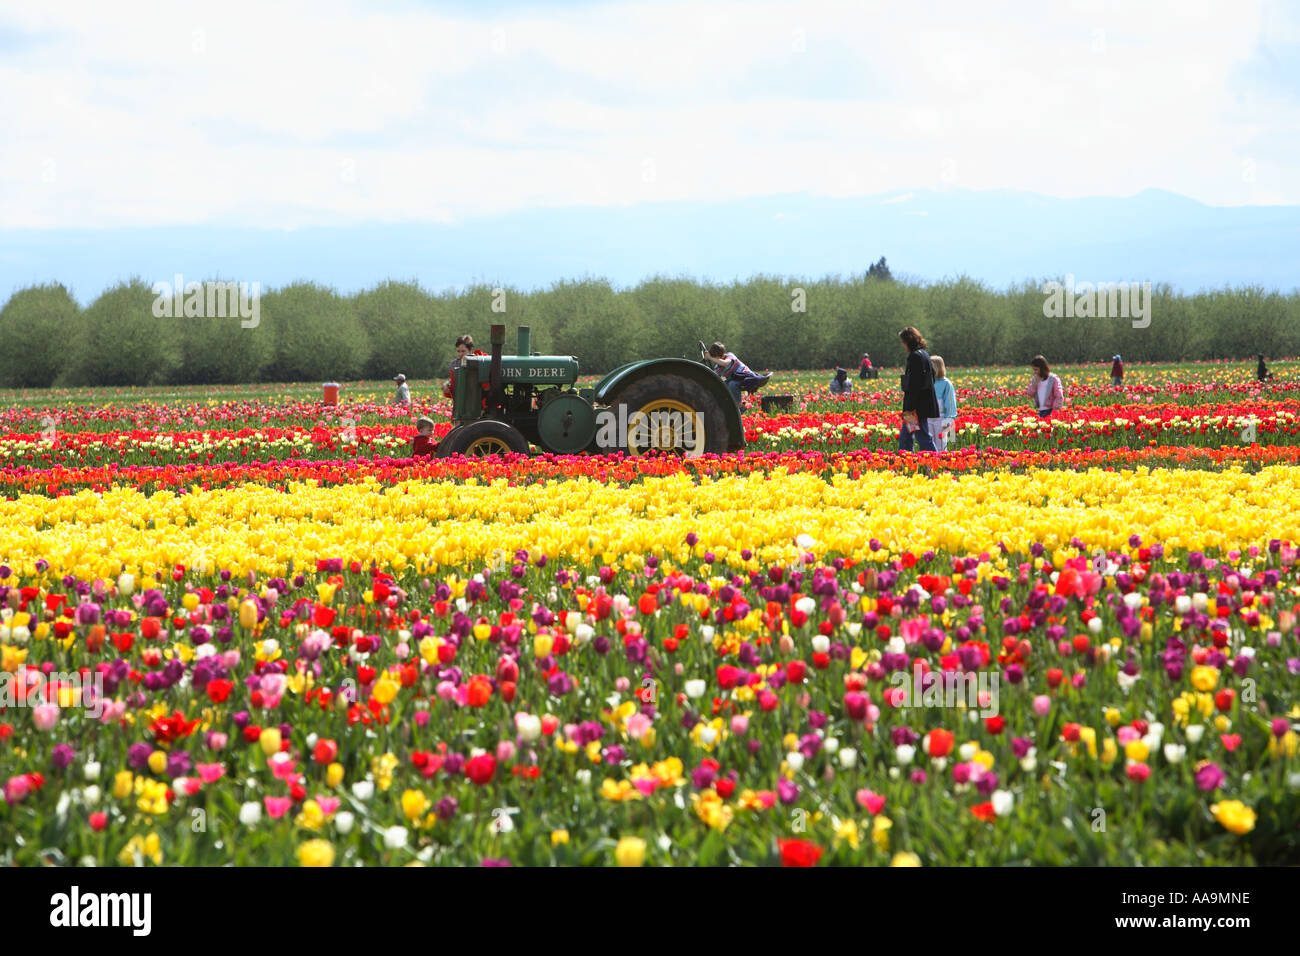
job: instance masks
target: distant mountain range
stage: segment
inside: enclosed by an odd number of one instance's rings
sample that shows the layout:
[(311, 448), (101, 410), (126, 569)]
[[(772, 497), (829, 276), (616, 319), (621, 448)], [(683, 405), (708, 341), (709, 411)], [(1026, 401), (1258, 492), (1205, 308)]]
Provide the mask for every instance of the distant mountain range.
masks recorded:
[(1071, 274), (1080, 282), (1152, 281), (1190, 292), (1207, 287), (1254, 284), (1289, 292), (1300, 286), (1300, 206), (1213, 207), (1154, 188), (1126, 198), (1061, 199), (1012, 190), (978, 190), (902, 191), (866, 198), (834, 199), (799, 194), (720, 202), (662, 202), (628, 206), (533, 209), (456, 224), (375, 224), (283, 231), (224, 225), (104, 229), (0, 230), (0, 302), (17, 288), (50, 280), (64, 283), (85, 304), (118, 280), (139, 276), (150, 283), (184, 275), (187, 282), (215, 277), (260, 282), (265, 289), (308, 278), (350, 293), (388, 279), (413, 279), (434, 290), (483, 282), (526, 288), (544, 287), (559, 279), (596, 275), (624, 287), (653, 275), (681, 275), (724, 282), (762, 274), (804, 278), (861, 273), (883, 255), (895, 276), (928, 281), (965, 274), (1001, 289), (1014, 282)]

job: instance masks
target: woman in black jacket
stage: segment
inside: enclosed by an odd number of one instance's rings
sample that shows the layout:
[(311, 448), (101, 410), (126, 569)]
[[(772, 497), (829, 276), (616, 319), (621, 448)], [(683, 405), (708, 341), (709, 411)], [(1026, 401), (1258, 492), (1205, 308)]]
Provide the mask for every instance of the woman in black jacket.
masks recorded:
[[(909, 352), (902, 380), (903, 402), (903, 423), (900, 429), (899, 451), (912, 451), (914, 436), (921, 451), (936, 451), (927, 426), (927, 419), (939, 417), (939, 409), (934, 386), (933, 369), (924, 338), (914, 327), (906, 327), (898, 335)], [(913, 432), (913, 417), (916, 430)]]

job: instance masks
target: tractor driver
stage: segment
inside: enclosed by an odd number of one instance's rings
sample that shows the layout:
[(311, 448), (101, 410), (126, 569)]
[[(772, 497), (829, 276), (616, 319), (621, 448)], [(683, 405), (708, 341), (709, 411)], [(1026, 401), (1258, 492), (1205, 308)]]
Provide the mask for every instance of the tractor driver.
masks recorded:
[(466, 334), (456, 338), (455, 345), (457, 358), (452, 361), (449, 368), (449, 378), (443, 389), (443, 396), (449, 398), (454, 396), (453, 381), (456, 366), (461, 359), (470, 354), (479, 355), (488, 354), (475, 348), (473, 339), (471, 335)]

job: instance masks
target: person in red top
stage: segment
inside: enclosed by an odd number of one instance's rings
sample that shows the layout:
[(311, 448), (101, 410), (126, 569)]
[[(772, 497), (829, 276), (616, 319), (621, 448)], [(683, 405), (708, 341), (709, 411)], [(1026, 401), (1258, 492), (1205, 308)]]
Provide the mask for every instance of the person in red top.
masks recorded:
[(860, 363), (860, 379), (864, 380), (870, 378), (870, 371), (872, 368), (872, 363), (868, 354), (865, 352)]
[(455, 343), (457, 358), (453, 360), (449, 368), (449, 378), (443, 389), (444, 397), (451, 398), (454, 394), (454, 388), (453, 384), (456, 365), (465, 355), (485, 355), (486, 353), (475, 348), (472, 336), (467, 334), (459, 337)]
[(437, 444), (433, 440), (434, 421), (427, 417), (420, 417), (416, 422), (417, 434), (412, 441), (411, 457), (417, 457), (434, 456)]

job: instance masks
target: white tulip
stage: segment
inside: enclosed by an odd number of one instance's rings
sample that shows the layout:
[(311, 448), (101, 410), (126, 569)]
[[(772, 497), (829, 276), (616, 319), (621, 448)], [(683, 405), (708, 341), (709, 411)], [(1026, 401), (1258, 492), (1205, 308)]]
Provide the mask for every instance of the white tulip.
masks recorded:
[(240, 809), (239, 814), (240, 823), (246, 826), (251, 826), (255, 825), (260, 821), (262, 813), (262, 807), (260, 803), (250, 801), (243, 804)]
[(101, 796), (100, 788), (96, 785), (91, 784), (82, 791), (82, 797), (86, 805), (93, 806), (98, 804)]
[(977, 745), (973, 742), (968, 742), (963, 744), (959, 747), (958, 754), (963, 762), (970, 762), (978, 751)]
[(833, 755), (838, 751), (840, 745), (838, 739), (831, 737), (823, 741), (823, 748), (828, 754)]
[(842, 767), (848, 769), (856, 766), (857, 756), (857, 751), (853, 748), (845, 748), (839, 751), (838, 756), (839, 761)]
[(993, 794), (991, 800), (996, 817), (1006, 817), (1011, 813), (1014, 806), (1014, 797), (1012, 793), (1006, 790), (996, 790)]
[(1185, 615), (1192, 609), (1192, 599), (1186, 595), (1178, 595), (1174, 601), (1174, 610), (1180, 615)]
[(1186, 751), (1186, 746), (1173, 743), (1164, 744), (1163, 750), (1164, 756), (1168, 763), (1175, 764), (1179, 763), (1184, 759)]
[(92, 761), (86, 763), (83, 770), (84, 779), (88, 781), (93, 781), (99, 778), (101, 771), (101, 765), (97, 762)]
[(711, 642), (715, 635), (715, 628), (711, 625), (702, 625), (700, 629), (700, 635), (703, 642)]
[(915, 756), (916, 749), (913, 745), (904, 744), (897, 747), (895, 753), (897, 763), (904, 765), (911, 764)]
[(355, 818), (351, 812), (347, 811), (341, 811), (335, 815), (333, 822), (337, 832), (343, 835), (350, 833), (354, 826)]
[(1088, 621), (1088, 629), (1092, 635), (1100, 634), (1103, 625), (1100, 617), (1094, 617)]
[(1204, 725), (1197, 724), (1188, 726), (1185, 731), (1185, 735), (1190, 744), (1195, 744), (1199, 743), (1203, 736), (1205, 730)]
[(810, 550), (816, 546), (817, 542), (812, 536), (806, 533), (801, 533), (796, 537), (795, 542), (797, 546), (804, 550)]
[(362, 780), (354, 783), (351, 788), (353, 794), (355, 798), (363, 802), (369, 801), (372, 797), (374, 793), (374, 784), (370, 781)]
[(803, 768), (804, 761), (804, 757), (801, 752), (795, 751), (787, 754), (786, 759), (787, 766), (792, 770), (797, 771)]
[(1199, 612), (1205, 611), (1208, 603), (1208, 597), (1206, 593), (1202, 592), (1196, 592), (1193, 596), (1192, 601), (1193, 607)]
[(804, 596), (799, 599), (795, 604), (795, 609), (807, 615), (812, 614), (816, 608), (816, 602), (812, 597)]
[(706, 688), (706, 682), (702, 679), (693, 679), (685, 682), (684, 689), (686, 696), (691, 699), (699, 699), (704, 695)]
[(815, 653), (827, 653), (830, 645), (829, 637), (819, 634), (812, 639), (812, 648)]
[(384, 844), (387, 849), (400, 849), (405, 847), (407, 843), (409, 834), (406, 828), (402, 826), (392, 826), (383, 831)]
[(535, 715), (527, 714), (521, 714), (516, 716), (516, 726), (520, 739), (526, 742), (533, 742), (541, 736), (541, 719)]

